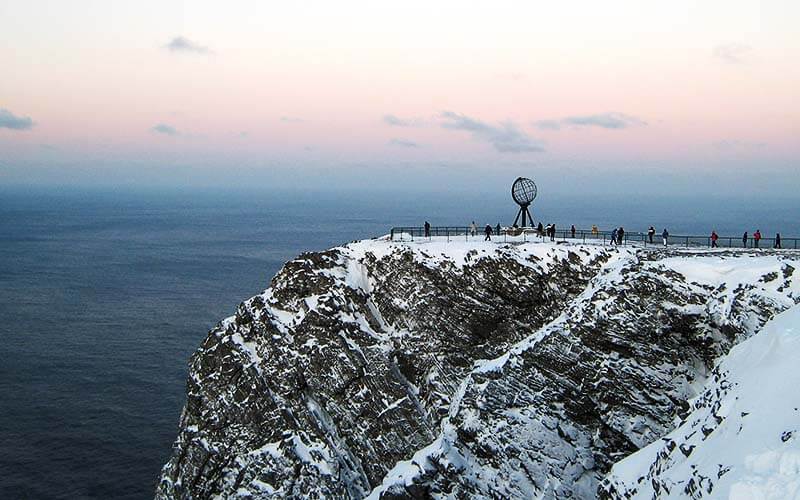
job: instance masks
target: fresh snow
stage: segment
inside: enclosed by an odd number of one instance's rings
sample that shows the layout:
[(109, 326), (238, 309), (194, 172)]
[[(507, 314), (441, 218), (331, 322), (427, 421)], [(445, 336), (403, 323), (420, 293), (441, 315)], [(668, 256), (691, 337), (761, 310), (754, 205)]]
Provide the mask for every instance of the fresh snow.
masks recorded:
[(776, 316), (757, 334), (733, 348), (714, 369), (717, 376), (710, 378), (703, 393), (691, 402), (694, 410), (682, 424), (666, 436), (626, 458), (614, 466), (606, 481), (615, 485), (618, 492), (634, 493), (632, 498), (727, 498), (733, 500), (800, 499), (800, 372), (800, 304)]

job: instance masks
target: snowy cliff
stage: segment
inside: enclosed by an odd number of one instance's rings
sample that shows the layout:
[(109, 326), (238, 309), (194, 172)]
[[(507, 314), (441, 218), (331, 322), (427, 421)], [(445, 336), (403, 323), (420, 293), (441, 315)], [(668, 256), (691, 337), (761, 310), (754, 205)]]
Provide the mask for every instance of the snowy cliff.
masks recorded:
[[(660, 250), (543, 243), (512, 245), (477, 242), (392, 242), (379, 240), (358, 242), (324, 252), (305, 254), (285, 265), (265, 292), (248, 300), (211, 332), (191, 360), (186, 403), (172, 456), (163, 469), (157, 492), (159, 498), (257, 497), (404, 498), (592, 498), (690, 494), (699, 497), (723, 490), (741, 493), (744, 487), (789, 488), (798, 449), (796, 415), (782, 413), (768, 422), (783, 433), (778, 449), (748, 445), (767, 432), (753, 415), (771, 402), (731, 403), (757, 389), (747, 383), (759, 367), (736, 368), (743, 357), (753, 363), (753, 347), (744, 354), (727, 353), (782, 334), (785, 356), (799, 347), (784, 325), (760, 330), (771, 317), (790, 309), (780, 320), (791, 323), (800, 294), (797, 253)], [(744, 435), (727, 461), (713, 457), (733, 442), (721, 434), (735, 432), (741, 419)], [(761, 487), (743, 479), (755, 468), (761, 473)], [(769, 466), (790, 479), (769, 478)], [(778, 452), (779, 458), (752, 458)]]

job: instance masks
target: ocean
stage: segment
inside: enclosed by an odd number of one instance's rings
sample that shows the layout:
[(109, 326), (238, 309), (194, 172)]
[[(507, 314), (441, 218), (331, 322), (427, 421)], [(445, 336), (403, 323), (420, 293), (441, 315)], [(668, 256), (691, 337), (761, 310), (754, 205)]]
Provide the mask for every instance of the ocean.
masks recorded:
[[(185, 395), (185, 381), (189, 357), (215, 322), (233, 313), (239, 302), (263, 290), (285, 261), (304, 251), (320, 250), (354, 240), (387, 234), (391, 225), (451, 225), (512, 223), (516, 210), (507, 193), (446, 192), (442, 193), (328, 191), (315, 193), (261, 190), (64, 188), (0, 187), (0, 499), (152, 498), (161, 466), (169, 457)], [(672, 234), (707, 234), (713, 229), (725, 236), (760, 229), (764, 236), (800, 236), (800, 201), (775, 199), (700, 199), (639, 196), (582, 197), (578, 195), (539, 199), (533, 206), (534, 217), (558, 224), (559, 228), (622, 225), (629, 231), (668, 227)]]

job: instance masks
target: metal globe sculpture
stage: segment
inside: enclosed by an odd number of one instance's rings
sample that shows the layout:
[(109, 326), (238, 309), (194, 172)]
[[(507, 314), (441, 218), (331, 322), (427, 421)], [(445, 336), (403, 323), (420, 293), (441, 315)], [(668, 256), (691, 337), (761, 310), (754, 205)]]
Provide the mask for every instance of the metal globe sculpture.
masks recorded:
[(520, 177), (514, 181), (511, 192), (513, 200), (521, 206), (530, 204), (537, 196), (537, 186), (531, 179)]
[(515, 227), (521, 219), (521, 227), (532, 226), (534, 221), (529, 211), (528, 207), (536, 197), (538, 192), (536, 184), (531, 179), (520, 177), (513, 182), (511, 193), (513, 199), (520, 207), (514, 222)]

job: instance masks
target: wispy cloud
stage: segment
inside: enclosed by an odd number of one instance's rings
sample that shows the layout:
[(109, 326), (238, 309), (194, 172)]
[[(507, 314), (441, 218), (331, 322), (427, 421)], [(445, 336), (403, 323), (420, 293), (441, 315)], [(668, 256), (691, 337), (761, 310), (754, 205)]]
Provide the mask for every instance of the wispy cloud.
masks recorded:
[(211, 54), (212, 52), (209, 48), (192, 41), (182, 36), (176, 36), (168, 44), (164, 45), (164, 48), (173, 52), (184, 52), (200, 54)]
[(543, 130), (559, 130), (561, 127), (561, 123), (556, 120), (542, 120), (534, 122), (535, 126)]
[(713, 56), (717, 59), (729, 64), (741, 64), (746, 62), (748, 56), (752, 49), (750, 46), (738, 43), (729, 43), (727, 44), (723, 44), (716, 46), (713, 50)]
[(749, 150), (755, 150), (762, 149), (767, 147), (767, 143), (763, 142), (744, 141), (736, 139), (726, 139), (720, 141), (714, 142), (713, 145), (717, 150), (724, 151)]
[(424, 124), (424, 120), (417, 118), (408, 119), (402, 118), (392, 114), (386, 114), (383, 118), (383, 122), (388, 125), (392, 126), (403, 127), (419, 127)]
[(177, 129), (170, 125), (162, 123), (160, 123), (151, 128), (153, 132), (166, 135), (175, 137), (181, 135), (181, 134)]
[(474, 139), (489, 142), (498, 152), (509, 153), (540, 152), (544, 151), (541, 142), (529, 136), (519, 129), (517, 125), (510, 121), (501, 122), (497, 125), (492, 125), (470, 117), (450, 111), (445, 111), (440, 114), (442, 128), (449, 130), (469, 131)]
[(389, 144), (392, 145), (409, 148), (415, 148), (420, 147), (418, 143), (408, 140), (395, 138), (391, 140), (390, 139)]
[(586, 127), (598, 127), (608, 129), (622, 129), (634, 126), (638, 126), (647, 125), (647, 123), (639, 118), (621, 113), (615, 112), (609, 112), (597, 114), (571, 116), (556, 120), (542, 120), (534, 122), (533, 125), (542, 130), (559, 130), (563, 126)]
[(8, 110), (0, 108), (0, 128), (6, 128), (14, 130), (30, 130), (34, 125), (34, 123), (30, 117), (18, 117)]
[(305, 120), (296, 117), (282, 116), (281, 118), (280, 116), (280, 121), (286, 123), (303, 123)]

